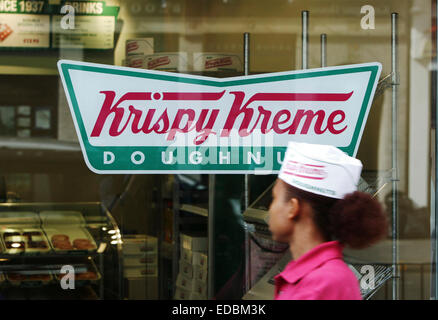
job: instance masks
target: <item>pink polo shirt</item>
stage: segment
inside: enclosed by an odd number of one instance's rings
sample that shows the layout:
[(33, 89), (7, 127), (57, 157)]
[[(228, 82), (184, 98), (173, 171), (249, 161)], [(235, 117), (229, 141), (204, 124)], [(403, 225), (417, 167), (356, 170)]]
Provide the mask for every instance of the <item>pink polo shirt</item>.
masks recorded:
[(275, 300), (362, 300), (358, 281), (354, 274), (344, 262), (342, 253), (343, 247), (337, 240), (320, 244), (297, 259), (296, 261), (292, 260), (281, 273), (275, 276)]

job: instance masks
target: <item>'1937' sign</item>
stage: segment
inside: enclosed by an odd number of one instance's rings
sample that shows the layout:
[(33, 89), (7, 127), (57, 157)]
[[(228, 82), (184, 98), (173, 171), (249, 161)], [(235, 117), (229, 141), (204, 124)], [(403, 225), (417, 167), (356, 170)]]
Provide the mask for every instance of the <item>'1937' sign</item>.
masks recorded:
[(351, 156), (356, 155), (381, 70), (380, 63), (372, 63), (229, 78), (223, 79), (61, 60), (58, 66), (86, 163), (91, 170), (98, 173), (173, 173), (177, 172), (226, 173), (275, 173), (279, 170), (288, 141), (292, 141), (334, 145)]

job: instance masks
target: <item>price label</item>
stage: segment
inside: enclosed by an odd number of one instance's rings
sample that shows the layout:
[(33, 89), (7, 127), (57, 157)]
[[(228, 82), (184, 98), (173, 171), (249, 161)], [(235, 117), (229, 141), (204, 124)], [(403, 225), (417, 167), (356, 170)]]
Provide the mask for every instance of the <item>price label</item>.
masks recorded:
[(4, 13), (0, 15), (0, 47), (21, 47), (44, 48), (48, 48), (50, 45), (50, 15), (24, 14), (4, 14)]

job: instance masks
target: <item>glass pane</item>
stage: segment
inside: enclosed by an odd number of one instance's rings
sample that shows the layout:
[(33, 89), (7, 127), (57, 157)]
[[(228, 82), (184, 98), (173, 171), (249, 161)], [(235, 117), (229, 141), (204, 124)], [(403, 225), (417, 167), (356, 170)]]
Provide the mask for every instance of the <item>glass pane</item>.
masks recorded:
[[(302, 11), (308, 10), (308, 68), (330, 67), (373, 62), (382, 64), (382, 71), (356, 156), (364, 164), (359, 189), (372, 194), (382, 203), (390, 223), (387, 237), (378, 244), (363, 250), (344, 249), (345, 259), (355, 271), (362, 286), (363, 297), (373, 299), (428, 299), (436, 297), (436, 255), (431, 254), (436, 246), (435, 223), (435, 144), (436, 90), (436, 0), (392, 1), (361, 1), (273, 0), (269, 2), (250, 0), (125, 0), (87, 1), (44, 1), (21, 1), (14, 11), (0, 5), (0, 279), (2, 298), (10, 299), (272, 299), (274, 295), (274, 278), (292, 258), (287, 244), (274, 242), (267, 225), (275, 175), (249, 175), (246, 188), (245, 175), (168, 172), (161, 174), (97, 174), (88, 168), (77, 133), (75, 120), (57, 68), (60, 59), (131, 68), (223, 78), (244, 75), (243, 33), (249, 33), (249, 74), (298, 70), (302, 68)], [(376, 278), (375, 288), (366, 284), (362, 267), (372, 265)], [(68, 266), (74, 266), (75, 289), (66, 289), (68, 277), (61, 279), (61, 268), (68, 275)], [(392, 82), (393, 56), (397, 54), (397, 83)], [(397, 14), (397, 29), (392, 33), (391, 15)], [(321, 54), (321, 34), (326, 35), (326, 50)], [(396, 271), (393, 275), (394, 253), (397, 253)], [(397, 36), (396, 48), (392, 46), (391, 36)]]

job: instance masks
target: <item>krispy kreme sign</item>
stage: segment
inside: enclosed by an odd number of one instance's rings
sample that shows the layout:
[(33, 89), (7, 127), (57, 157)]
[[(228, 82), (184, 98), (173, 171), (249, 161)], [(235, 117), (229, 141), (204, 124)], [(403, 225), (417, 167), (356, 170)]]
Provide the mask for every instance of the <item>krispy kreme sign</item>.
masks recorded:
[(232, 58), (230, 57), (222, 57), (220, 58), (208, 60), (205, 63), (205, 69), (209, 69), (218, 67), (232, 65)]
[(170, 63), (170, 58), (167, 56), (163, 57), (162, 57), (149, 61), (148, 64), (148, 68), (152, 69), (157, 67), (159, 66), (166, 65)]
[[(207, 173), (277, 173), (280, 169), (288, 141), (303, 142), (334, 145), (351, 156), (356, 156), (381, 70), (380, 63), (371, 63), (228, 78), (216, 78), (61, 60), (58, 67), (73, 118), (85, 161), (91, 170), (98, 173), (174, 173), (178, 172)], [(316, 178), (323, 177), (323, 172), (317, 168), (302, 166), (303, 173)]]

